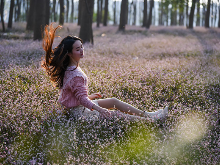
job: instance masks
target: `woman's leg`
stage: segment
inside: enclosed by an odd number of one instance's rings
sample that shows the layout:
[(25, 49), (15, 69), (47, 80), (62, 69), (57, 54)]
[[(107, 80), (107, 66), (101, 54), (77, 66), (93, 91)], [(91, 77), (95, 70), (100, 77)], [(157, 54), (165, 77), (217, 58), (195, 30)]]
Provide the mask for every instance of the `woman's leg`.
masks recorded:
[(111, 108), (115, 108), (121, 111), (122, 112), (127, 113), (133, 115), (143, 116), (144, 112), (145, 111), (142, 111), (136, 108), (131, 105), (119, 100), (115, 98), (108, 98), (106, 99), (101, 99), (97, 100), (99, 105), (100, 106), (104, 108), (111, 109)]
[(97, 100), (99, 105), (100, 106), (104, 108), (111, 109), (111, 108), (115, 108), (121, 111), (121, 112), (133, 115), (136, 115), (142, 117), (149, 117), (154, 119), (155, 120), (162, 118), (163, 118), (168, 115), (168, 107), (167, 107), (164, 109), (163, 110), (161, 109), (155, 112), (148, 112), (140, 110), (136, 108), (131, 105), (119, 100), (115, 98), (109, 98), (105, 99), (101, 99)]

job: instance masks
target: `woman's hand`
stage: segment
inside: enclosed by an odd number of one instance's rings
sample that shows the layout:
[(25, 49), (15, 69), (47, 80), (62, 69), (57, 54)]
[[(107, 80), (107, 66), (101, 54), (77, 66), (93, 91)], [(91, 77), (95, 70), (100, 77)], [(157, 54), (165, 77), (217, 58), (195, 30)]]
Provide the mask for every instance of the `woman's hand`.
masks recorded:
[(97, 98), (101, 98), (102, 97), (100, 93), (95, 93), (90, 95), (87, 97), (91, 100), (93, 100)]
[(97, 111), (101, 114), (99, 115), (101, 115), (105, 118), (109, 118), (111, 115), (111, 114), (108, 109), (102, 108), (100, 108), (102, 109)]
[(100, 114), (101, 115), (105, 118), (107, 118), (111, 116), (111, 114), (109, 110), (105, 108), (103, 108), (95, 104), (93, 105), (93, 109), (97, 110)]

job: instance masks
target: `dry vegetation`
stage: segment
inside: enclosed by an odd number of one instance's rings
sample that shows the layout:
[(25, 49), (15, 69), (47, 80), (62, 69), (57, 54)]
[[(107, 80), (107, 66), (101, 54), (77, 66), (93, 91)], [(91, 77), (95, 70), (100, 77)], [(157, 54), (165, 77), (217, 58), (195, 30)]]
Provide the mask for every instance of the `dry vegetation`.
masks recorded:
[[(130, 122), (116, 119), (109, 121), (88, 122), (84, 121), (73, 121), (62, 115), (60, 106), (56, 103), (58, 96), (58, 90), (52, 86), (48, 78), (40, 67), (40, 62), (43, 51), (40, 41), (24, 40), (32, 35), (31, 32), (24, 32), (25, 24), (17, 24), (11, 33), (1, 34), (0, 45), (0, 64), (1, 68), (0, 79), (0, 132), (0, 139), (1, 143), (0, 150), (0, 163), (7, 164), (33, 164), (37, 163), (62, 164), (66, 163), (79, 164), (87, 163), (104, 164), (198, 164), (218, 164), (220, 156), (219, 120), (220, 94), (220, 29), (213, 29), (195, 28), (195, 30), (188, 30), (182, 27), (153, 27), (149, 30), (139, 27), (126, 27), (126, 32), (118, 32), (116, 26), (112, 26), (96, 28), (94, 24), (94, 46), (85, 44), (85, 58), (81, 61), (80, 66), (88, 76), (90, 93), (101, 92), (104, 97), (115, 97), (132, 104), (140, 109), (153, 111), (166, 105), (170, 106), (170, 115), (166, 123), (155, 123)], [(79, 35), (79, 27), (75, 25), (66, 24), (57, 34), (63, 37), (69, 34)], [(59, 42), (60, 38), (56, 38), (54, 46)]]

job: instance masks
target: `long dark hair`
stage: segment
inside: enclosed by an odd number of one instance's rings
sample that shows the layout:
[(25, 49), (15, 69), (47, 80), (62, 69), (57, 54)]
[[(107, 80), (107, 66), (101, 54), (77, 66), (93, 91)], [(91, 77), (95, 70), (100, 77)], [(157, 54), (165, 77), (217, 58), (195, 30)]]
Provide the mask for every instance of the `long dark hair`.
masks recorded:
[(75, 36), (68, 36), (63, 39), (56, 48), (52, 49), (53, 42), (55, 37), (56, 30), (62, 26), (58, 26), (55, 28), (53, 28), (52, 24), (49, 26), (45, 26), (43, 44), (43, 48), (45, 51), (45, 56), (43, 60), (42, 61), (42, 67), (46, 69), (47, 74), (50, 76), (50, 80), (53, 82), (56, 87), (62, 88), (63, 84), (63, 80), (65, 72), (70, 61), (70, 56), (69, 58), (68, 53), (72, 51), (73, 47), (71, 46), (76, 42), (74, 41), (80, 40), (81, 42), (83, 41), (79, 38)]

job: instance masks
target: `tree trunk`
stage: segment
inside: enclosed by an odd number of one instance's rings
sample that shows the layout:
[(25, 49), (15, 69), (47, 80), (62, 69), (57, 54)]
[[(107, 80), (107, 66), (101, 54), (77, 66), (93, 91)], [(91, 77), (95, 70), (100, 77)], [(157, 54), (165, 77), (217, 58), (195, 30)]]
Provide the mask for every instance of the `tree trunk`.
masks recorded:
[(28, 20), (29, 8), (30, 0), (27, 0), (26, 3), (26, 11), (25, 9), (26, 15), (26, 23)]
[(214, 4), (213, 6), (213, 0), (211, 2), (211, 8), (212, 8), (211, 12), (212, 10), (211, 15), (211, 26), (215, 26), (213, 24), (214, 20), (213, 22), (214, 18), (213, 20), (214, 17), (212, 16), (214, 15), (213, 8)]
[(160, 1), (162, 2), (158, 2), (159, 6), (158, 14), (159, 16), (159, 22), (158, 20), (159, 25), (162, 25), (162, 14), (163, 4), (162, 6), (163, 1), (162, 3), (163, 0)]
[(82, 24), (81, 23), (81, 17), (82, 13), (81, 15), (82, 11), (82, 4), (84, 0), (79, 0), (78, 9), (78, 25)]
[(179, 24), (180, 26), (184, 25), (184, 0), (181, 0), (179, 4)]
[(220, 28), (220, 3), (219, 5), (219, 17), (218, 24), (218, 28)]
[(94, 6), (94, 0), (81, 0), (82, 4), (82, 12), (80, 24), (81, 22), (81, 24), (79, 36), (83, 41), (84, 43), (89, 42), (93, 44), (93, 39), (92, 22)]
[[(22, 0), (23, 10), (24, 11), (25, 11), (26, 4), (24, 0)], [(26, 21), (26, 16), (27, 14), (28, 13), (24, 12), (24, 16), (22, 17), (22, 21)], [(29, 0), (25, 0), (27, 1)]]
[(38, 1), (36, 0), (30, 0), (30, 6), (28, 14), (29, 12), (28, 16), (28, 20), (27, 23), (26, 30), (34, 30), (34, 23), (35, 9), (35, 1)]
[[(34, 19), (35, 17), (34, 22), (34, 40), (42, 40), (43, 34), (42, 36), (44, 29), (45, 24), (46, 20), (45, 22), (46, 9), (45, 0), (35, 0), (35, 14)], [(39, 12), (40, 11), (42, 12)]]
[(146, 27), (147, 23), (147, 0), (144, 0), (144, 4), (143, 17), (143, 27)]
[(217, 13), (218, 9), (216, 8), (218, 8), (217, 3), (215, 3), (213, 4), (215, 9), (213, 10), (215, 10), (214, 14), (213, 18), (214, 16), (214, 20), (213, 24), (214, 28), (217, 20)]
[(16, 7), (15, 14), (16, 12), (15, 22), (18, 22), (20, 20), (21, 10), (21, 0), (17, 0), (16, 3)]
[(190, 13), (189, 22), (189, 27), (187, 28), (192, 29), (193, 29), (193, 24), (194, 20), (193, 22), (194, 18), (194, 14), (196, 2), (196, 0), (192, 0), (192, 5)]
[(100, 21), (100, 0), (97, 0), (97, 21), (96, 19), (97, 23), (97, 27), (99, 27)]
[(151, 24), (152, 18), (152, 12), (154, 5), (154, 0), (151, 0), (150, 3), (150, 8), (149, 17), (147, 23), (146, 28), (149, 29)]
[(197, 0), (197, 15), (196, 26), (200, 26), (200, 0)]
[(108, 16), (108, 0), (105, 0), (105, 6), (104, 13), (103, 26), (107, 26)]
[(72, 3), (71, 10), (70, 22), (73, 23), (74, 19), (74, 0), (71, 0), (71, 5)]
[(57, 22), (57, 18), (56, 9), (56, 0), (53, 0), (53, 9), (52, 10), (53, 14), (53, 18), (54, 22)]
[(120, 20), (119, 29), (120, 31), (124, 31), (125, 30), (126, 20), (126, 14), (127, 16), (126, 11), (127, 10), (126, 7), (127, 9), (128, 0), (122, 0), (121, 5)]
[(101, 2), (100, 9), (100, 22), (103, 22), (102, 14), (103, 16), (102, 11), (103, 13), (103, 0), (101, 0), (100, 4)]
[(64, 24), (64, 0), (59, 0), (60, 4), (60, 13), (59, 24), (62, 25)]
[(177, 5), (175, 1), (172, 3), (173, 8), (172, 6), (171, 13), (171, 25), (177, 26), (175, 25), (177, 25)]
[(116, 1), (114, 1), (114, 25), (118, 24), (116, 22)]
[(208, 0), (207, 9), (205, 17), (205, 27), (208, 28), (209, 28), (209, 24), (210, 10), (210, 6), (211, 0)]
[(49, 25), (50, 19), (50, 0), (46, 0), (45, 5), (45, 24)]
[(4, 0), (1, 0), (1, 17), (2, 27), (2, 31), (5, 32), (5, 28), (4, 17)]
[(8, 28), (12, 28), (12, 22), (13, 16), (14, 4), (14, 0), (11, 0), (10, 6), (10, 10), (8, 24)]
[(69, 16), (69, 0), (66, 0), (67, 5), (66, 6), (66, 22), (69, 22), (68, 18)]
[(169, 11), (169, 2), (168, 4), (167, 0), (165, 0), (165, 5), (164, 3), (165, 8), (166, 18), (166, 26), (170, 25), (169, 24), (169, 13), (168, 15)]
[(127, 1), (125, 14), (126, 19), (125, 17), (125, 24), (129, 23), (128, 22), (128, 2), (129, 4), (128, 0)]
[(133, 1), (133, 6), (134, 10), (133, 15), (133, 20), (132, 25), (136, 25), (136, 15), (137, 11), (136, 13), (137, 9), (136, 1)]
[(188, 6), (189, 0), (186, 0), (186, 27), (188, 27)]

